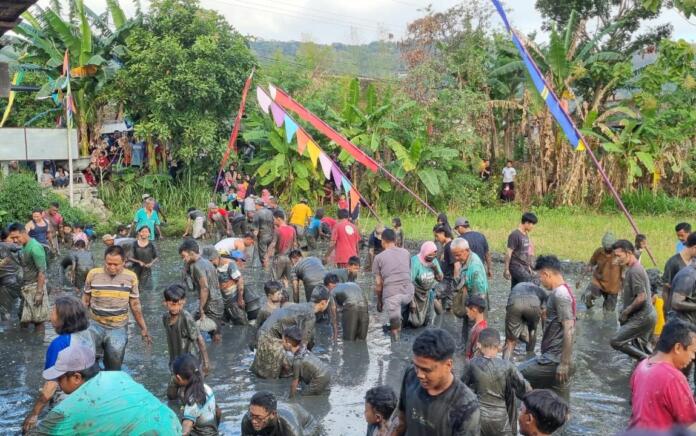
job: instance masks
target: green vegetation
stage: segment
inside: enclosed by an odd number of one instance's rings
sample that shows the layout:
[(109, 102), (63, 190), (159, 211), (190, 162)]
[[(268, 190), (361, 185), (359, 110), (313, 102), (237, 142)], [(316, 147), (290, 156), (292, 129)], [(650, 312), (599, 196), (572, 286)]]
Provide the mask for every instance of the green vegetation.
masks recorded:
[[(606, 231), (612, 231), (617, 237), (634, 241), (633, 232), (625, 218), (618, 212), (607, 214), (594, 213), (586, 210), (569, 208), (556, 208), (552, 209), (540, 207), (531, 209), (539, 216), (539, 223), (531, 234), (536, 254), (555, 254), (561, 259), (586, 262), (594, 250), (601, 245), (601, 239)], [(517, 227), (523, 210), (516, 206), (511, 206), (486, 209), (470, 209), (465, 212), (455, 211), (448, 213), (452, 225), (457, 216), (465, 216), (470, 221), (472, 228), (485, 234), (493, 251), (499, 253), (504, 253), (509, 233)], [(676, 237), (674, 231), (675, 223), (682, 221), (689, 221), (691, 214), (678, 215), (639, 215), (635, 217), (639, 229), (648, 236), (648, 243), (657, 261), (658, 268), (662, 268), (667, 259), (675, 253)], [(410, 215), (400, 215), (407, 239), (416, 240), (433, 240), (432, 229), (435, 224), (435, 217), (431, 215)], [(363, 234), (374, 229), (375, 220), (364, 215), (360, 222), (360, 228)], [(653, 267), (646, 253), (641, 263), (647, 267)], [(390, 221), (391, 215), (382, 215), (382, 219)]]
[(95, 224), (96, 220), (93, 216), (79, 209), (70, 207), (67, 199), (59, 196), (50, 190), (41, 188), (34, 173), (14, 173), (0, 179), (0, 225), (5, 226), (13, 222), (19, 222), (24, 223), (30, 220), (32, 210), (36, 208), (47, 208), (51, 202), (58, 202), (60, 206), (60, 211), (66, 222), (88, 224)]
[[(211, 181), (227, 141), (245, 77), (257, 65), (255, 84), (275, 83), (357, 145), (439, 210), (495, 210), (499, 171), (505, 159), (516, 159), (518, 203), (528, 207), (563, 208), (549, 213), (554, 226), (565, 217), (573, 228), (582, 208), (613, 212), (607, 191), (586, 153), (572, 151), (534, 87), (489, 1), (473, 0), (440, 12), (426, 7), (421, 17), (408, 24), (406, 36), (397, 44), (388, 40), (357, 46), (247, 41), (217, 13), (200, 7), (198, 0), (155, 0), (147, 12), (127, 18), (115, 0), (108, 1), (108, 14), (96, 15), (79, 0), (68, 2), (68, 11), (56, 0), (46, 9), (35, 7), (0, 54), (11, 62), (13, 71), (26, 71), (30, 83), (44, 83), (39, 96), (60, 99), (66, 84), (60, 68), (67, 48), (72, 66), (82, 68), (83, 75), (73, 75), (70, 82), (76, 94), (82, 151), (109, 109), (135, 121), (137, 137), (148, 142), (148, 176), (127, 172), (115, 175), (101, 193), (118, 220), (128, 221), (144, 190), (155, 195), (172, 217), (183, 217), (186, 207), (206, 205)], [(544, 17), (548, 43), (539, 44), (535, 34), (522, 36), (530, 52), (631, 209), (646, 214), (681, 214), (691, 210), (696, 189), (696, 49), (687, 42), (670, 40), (670, 27), (665, 23), (644, 32), (638, 30), (668, 7), (674, 6), (688, 16), (693, 12), (693, 0), (668, 2), (646, 0), (610, 8), (594, 0), (553, 1), (538, 0), (535, 5)], [(256, 176), (257, 188), (268, 187), (286, 203), (305, 195), (314, 201), (322, 194), (323, 174), (284, 140), (284, 132), (256, 108), (251, 92), (239, 145), (254, 145), (255, 157), (241, 163), (243, 170)], [(420, 214), (420, 206), (381, 175), (371, 173), (307, 125), (306, 129), (326, 152), (336, 157), (360, 192), (384, 214)], [(17, 126), (27, 121), (31, 111), (46, 112), (53, 106), (45, 101), (28, 104), (10, 119)], [(177, 181), (164, 175), (169, 158), (177, 159), (185, 170)], [(493, 180), (484, 184), (476, 175), (484, 157), (493, 164)], [(492, 223), (513, 209), (504, 208), (483, 219)], [(588, 220), (596, 229), (607, 216), (590, 214)], [(672, 229), (671, 215), (659, 229)], [(511, 228), (506, 218), (504, 235)], [(644, 230), (653, 239), (650, 226)]]

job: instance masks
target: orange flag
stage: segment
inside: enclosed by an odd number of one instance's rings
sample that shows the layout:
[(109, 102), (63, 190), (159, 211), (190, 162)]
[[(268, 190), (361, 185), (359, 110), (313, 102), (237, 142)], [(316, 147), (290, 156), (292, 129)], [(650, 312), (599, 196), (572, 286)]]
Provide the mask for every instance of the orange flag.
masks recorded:
[(359, 194), (354, 187), (351, 187), (350, 191), (351, 207), (351, 212), (353, 212), (355, 208), (356, 208), (360, 201), (360, 196)]
[(304, 132), (305, 131), (301, 128), (297, 130), (296, 135), (298, 147), (298, 152), (301, 156), (303, 154), (309, 140), (309, 139), (308, 135)]

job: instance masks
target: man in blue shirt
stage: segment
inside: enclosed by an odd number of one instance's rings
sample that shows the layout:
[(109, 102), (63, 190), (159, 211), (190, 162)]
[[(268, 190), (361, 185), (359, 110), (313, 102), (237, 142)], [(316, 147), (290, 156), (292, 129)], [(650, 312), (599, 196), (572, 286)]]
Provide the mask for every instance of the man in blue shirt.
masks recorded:
[(161, 240), (162, 234), (159, 226), (161, 224), (158, 213), (155, 209), (155, 202), (154, 198), (150, 197), (144, 201), (144, 206), (137, 211), (134, 218), (132, 229), (138, 229), (145, 224), (150, 230), (150, 240), (155, 240), (155, 229)]

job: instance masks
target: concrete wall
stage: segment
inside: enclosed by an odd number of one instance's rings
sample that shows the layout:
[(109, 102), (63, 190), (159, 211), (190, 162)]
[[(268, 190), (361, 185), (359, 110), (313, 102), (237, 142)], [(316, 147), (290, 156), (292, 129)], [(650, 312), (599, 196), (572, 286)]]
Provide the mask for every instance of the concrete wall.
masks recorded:
[[(0, 133), (0, 161), (9, 161), (14, 160), (25, 161), (68, 160), (67, 139), (66, 129), (28, 128), (1, 128)], [(78, 158), (77, 130), (71, 128), (70, 137), (73, 158)]]

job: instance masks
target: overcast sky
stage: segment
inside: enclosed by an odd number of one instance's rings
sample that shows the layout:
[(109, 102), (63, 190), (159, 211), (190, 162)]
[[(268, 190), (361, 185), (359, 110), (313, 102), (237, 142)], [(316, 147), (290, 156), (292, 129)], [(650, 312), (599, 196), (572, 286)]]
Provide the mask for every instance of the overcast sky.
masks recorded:
[[(386, 38), (389, 33), (398, 41), (404, 34), (406, 24), (423, 15), (420, 10), (430, 3), (436, 10), (441, 11), (461, 2), (454, 0), (433, 0), (429, 2), (414, 0), (200, 0), (203, 7), (216, 10), (225, 16), (229, 22), (243, 34), (267, 39), (288, 40), (310, 40), (322, 43), (340, 42), (347, 43), (363, 43)], [(541, 19), (534, 7), (534, 0), (507, 0), (506, 5), (513, 5), (509, 17), (512, 25), (525, 33), (540, 29)], [(696, 43), (696, 20), (692, 16), (693, 25), (678, 13), (670, 10), (663, 13), (655, 24), (670, 22), (674, 27), (674, 37)], [(86, 4), (96, 11), (104, 11), (106, 0), (85, 0)], [(128, 15), (134, 10), (132, 0), (119, 0)], [(148, 4), (148, 0), (142, 0), (144, 7)], [(42, 5), (48, 0), (41, 0)]]

